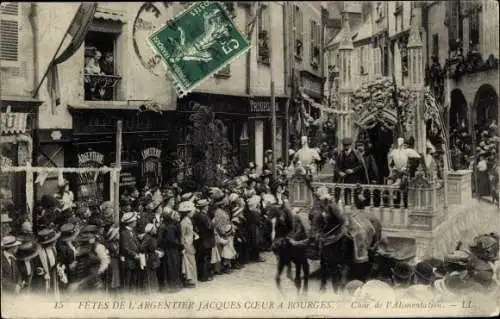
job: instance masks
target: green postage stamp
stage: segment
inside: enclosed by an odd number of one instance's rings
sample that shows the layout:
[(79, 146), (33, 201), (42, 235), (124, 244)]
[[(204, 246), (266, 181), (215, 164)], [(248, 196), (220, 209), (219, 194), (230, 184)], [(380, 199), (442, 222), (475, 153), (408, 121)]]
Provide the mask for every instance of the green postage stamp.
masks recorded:
[(182, 97), (188, 93), (204, 80), (218, 71), (237, 57), (247, 51), (250, 47), (248, 40), (239, 31), (229, 16), (224, 4), (220, 2), (196, 2), (166, 25), (149, 37), (150, 42), (157, 53), (161, 56), (167, 67), (167, 72), (173, 81), (178, 95)]

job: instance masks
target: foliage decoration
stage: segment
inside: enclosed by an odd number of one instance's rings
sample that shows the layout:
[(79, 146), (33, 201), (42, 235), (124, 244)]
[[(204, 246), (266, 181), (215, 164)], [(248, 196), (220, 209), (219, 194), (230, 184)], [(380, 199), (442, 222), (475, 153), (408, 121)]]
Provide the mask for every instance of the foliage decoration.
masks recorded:
[(399, 118), (398, 121), (402, 124), (403, 131), (408, 132), (414, 121), (414, 104), (416, 100), (416, 93), (405, 87), (394, 85), (393, 80), (387, 77), (381, 77), (372, 82), (364, 84), (357, 90), (353, 94), (351, 100), (353, 107), (353, 116), (356, 123), (366, 129), (372, 127), (378, 122), (389, 128), (394, 129), (398, 123), (390, 120), (386, 114), (392, 114), (393, 117)]
[(208, 106), (196, 105), (193, 108), (195, 112), (190, 116), (189, 139), (188, 143), (192, 146), (193, 180), (197, 186), (209, 185), (220, 186), (223, 178), (219, 173), (219, 165), (223, 163), (225, 158), (229, 156), (231, 148), (230, 144), (226, 137), (226, 128), (222, 121), (215, 118), (215, 113), (210, 110)]

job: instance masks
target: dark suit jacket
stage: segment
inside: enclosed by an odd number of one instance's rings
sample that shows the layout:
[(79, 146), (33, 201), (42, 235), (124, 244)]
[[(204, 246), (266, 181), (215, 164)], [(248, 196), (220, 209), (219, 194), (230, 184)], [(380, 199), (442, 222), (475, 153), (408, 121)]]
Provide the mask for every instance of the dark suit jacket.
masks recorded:
[(18, 270), (15, 258), (10, 261), (10, 265), (2, 250), (1, 255), (1, 285), (2, 291), (8, 292), (12, 293), (15, 292), (15, 288), (18, 283), (20, 276), (19, 270)]
[(67, 269), (70, 264), (76, 260), (76, 257), (74, 251), (68, 246), (67, 242), (61, 240), (57, 242), (56, 246), (58, 261), (61, 264), (66, 265)]
[(360, 161), (356, 155), (355, 150), (351, 150), (351, 151), (348, 155), (343, 151), (339, 153), (336, 166), (336, 173), (341, 172), (345, 173), (349, 169), (353, 170), (353, 174), (347, 174), (342, 180), (337, 175), (337, 181), (342, 183), (366, 183), (365, 179), (365, 173), (363, 165)]
[(378, 169), (374, 156), (371, 154), (365, 154), (364, 157), (365, 164), (367, 168), (370, 181), (369, 182), (373, 181), (377, 181), (378, 183), (379, 173)]
[(136, 256), (139, 252), (138, 243), (135, 233), (130, 229), (123, 227), (120, 233), (120, 246), (121, 256), (125, 257), (126, 266), (130, 269), (134, 269), (139, 266), (137, 261)]
[(214, 230), (212, 223), (208, 215), (201, 212), (197, 212), (192, 219), (195, 230), (199, 234), (199, 239), (195, 243), (196, 249), (208, 249), (214, 247), (215, 243), (215, 239)]

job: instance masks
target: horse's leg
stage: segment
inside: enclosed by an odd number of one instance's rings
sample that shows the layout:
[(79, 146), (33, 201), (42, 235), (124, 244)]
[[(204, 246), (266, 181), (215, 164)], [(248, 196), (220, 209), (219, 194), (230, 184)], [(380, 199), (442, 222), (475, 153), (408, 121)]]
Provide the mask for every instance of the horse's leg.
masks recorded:
[(304, 275), (304, 283), (303, 288), (304, 294), (307, 294), (308, 290), (309, 270), (309, 264), (307, 259), (305, 258), (304, 257), (302, 264), (303, 271)]
[(330, 270), (328, 264), (325, 260), (324, 256), (320, 256), (320, 273), (321, 277), (320, 282), (320, 291), (326, 291), (326, 284)]
[(281, 291), (281, 275), (283, 271), (285, 265), (283, 261), (282, 262), (282, 258), (278, 257), (277, 270), (276, 277), (275, 275), (275, 280), (277, 288)]
[(301, 286), (301, 268), (301, 263), (297, 261), (294, 262), (295, 266), (295, 278), (294, 283), (297, 290), (297, 294), (301, 293), (300, 292)]
[(290, 261), (288, 261), (286, 265), (287, 269), (287, 275), (286, 273), (287, 278), (290, 278), (288, 279), (293, 280), (292, 275), (292, 262)]

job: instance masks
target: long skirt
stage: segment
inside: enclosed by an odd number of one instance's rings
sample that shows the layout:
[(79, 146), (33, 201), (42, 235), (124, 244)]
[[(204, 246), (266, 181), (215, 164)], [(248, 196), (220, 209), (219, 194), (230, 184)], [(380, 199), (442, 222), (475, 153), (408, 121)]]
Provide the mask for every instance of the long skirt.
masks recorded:
[(491, 194), (490, 183), (489, 176), (487, 171), (476, 171), (477, 186), (477, 193), (481, 196), (490, 196)]
[(184, 252), (182, 260), (182, 273), (187, 281), (194, 283), (197, 281), (197, 270), (195, 254), (192, 254)]
[(120, 286), (120, 266), (119, 264), (120, 262), (118, 258), (111, 257), (110, 264), (108, 271), (107, 277), (107, 281), (108, 287), (112, 289), (119, 288)]
[(182, 265), (181, 267), (182, 261), (182, 257), (180, 252), (178, 248), (168, 248), (163, 252), (165, 252), (164, 261), (163, 265), (164, 269), (166, 285), (169, 288), (178, 288), (182, 285), (181, 277)]

